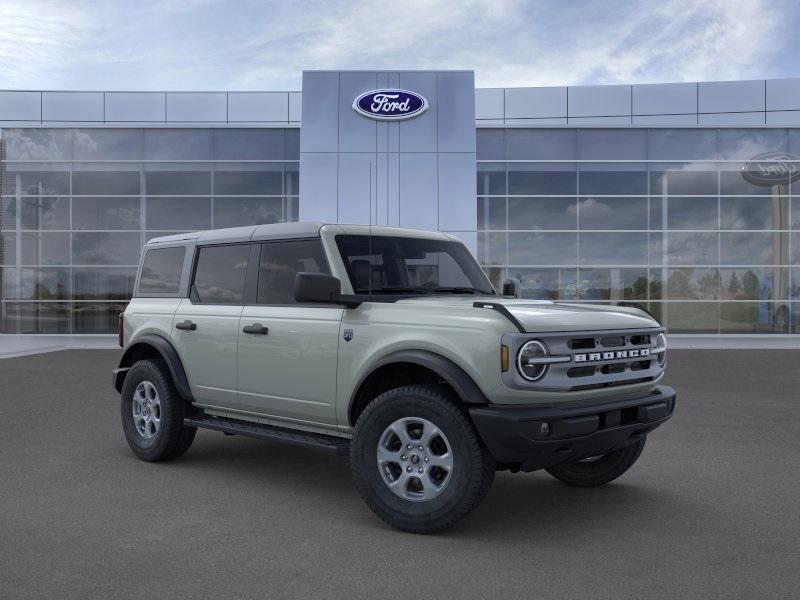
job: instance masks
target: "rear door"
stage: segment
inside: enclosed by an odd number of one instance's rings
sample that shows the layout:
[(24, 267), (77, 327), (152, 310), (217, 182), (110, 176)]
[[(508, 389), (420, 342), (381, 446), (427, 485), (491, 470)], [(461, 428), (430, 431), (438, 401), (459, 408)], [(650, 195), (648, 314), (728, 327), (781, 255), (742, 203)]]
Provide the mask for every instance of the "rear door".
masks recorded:
[(201, 404), (223, 408), (236, 408), (236, 366), (239, 323), (244, 303), (246, 274), (251, 251), (257, 252), (258, 245), (244, 243), (198, 247), (190, 290), (190, 298), (183, 299), (173, 318), (173, 339), (183, 362), (195, 401)]
[(298, 271), (330, 273), (320, 239), (265, 242), (261, 244), (257, 290), (257, 304), (246, 305), (241, 315), (239, 331), (238, 372), (239, 407), (244, 410), (273, 418), (321, 424), (336, 424), (335, 410), (337, 359), (340, 326), (343, 310), (341, 306), (316, 304), (300, 305), (294, 301), (294, 280)]

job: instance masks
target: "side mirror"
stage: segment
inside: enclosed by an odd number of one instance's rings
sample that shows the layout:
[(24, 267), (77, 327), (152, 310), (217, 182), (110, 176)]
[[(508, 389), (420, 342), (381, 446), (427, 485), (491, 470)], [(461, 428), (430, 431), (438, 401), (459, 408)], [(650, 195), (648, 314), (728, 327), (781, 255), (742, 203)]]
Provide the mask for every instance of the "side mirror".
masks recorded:
[(513, 279), (507, 279), (503, 282), (502, 291), (502, 295), (505, 297), (517, 298), (519, 295), (519, 284), (518, 280), (511, 278)]
[(322, 273), (302, 272), (296, 274), (294, 287), (295, 293), (295, 298), (298, 303), (340, 303), (341, 289), (341, 283), (339, 279), (331, 275)]

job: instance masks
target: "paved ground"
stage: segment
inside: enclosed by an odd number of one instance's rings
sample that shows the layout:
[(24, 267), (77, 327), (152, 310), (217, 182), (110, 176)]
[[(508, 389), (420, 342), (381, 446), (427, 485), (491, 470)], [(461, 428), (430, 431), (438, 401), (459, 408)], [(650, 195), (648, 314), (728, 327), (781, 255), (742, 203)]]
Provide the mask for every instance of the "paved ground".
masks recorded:
[(0, 360), (0, 598), (17, 598), (407, 598), (667, 598), (784, 599), (800, 594), (800, 504), (799, 351), (673, 351), (668, 382), (680, 390), (676, 418), (653, 434), (638, 465), (618, 482), (597, 490), (574, 490), (541, 473), (522, 475), (500, 473), (485, 503), (458, 527), (436, 536), (414, 536), (394, 532), (371, 514), (350, 484), (347, 461), (307, 450), (201, 431), (187, 456), (170, 464), (147, 464), (134, 459), (123, 440), (109, 373), (117, 352), (88, 350)]

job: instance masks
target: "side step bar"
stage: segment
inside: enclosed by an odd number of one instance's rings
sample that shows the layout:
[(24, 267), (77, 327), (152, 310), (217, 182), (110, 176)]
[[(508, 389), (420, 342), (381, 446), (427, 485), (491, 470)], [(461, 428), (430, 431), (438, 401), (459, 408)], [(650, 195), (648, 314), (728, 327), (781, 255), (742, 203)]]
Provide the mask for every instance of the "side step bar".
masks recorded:
[(213, 430), (229, 434), (282, 442), (294, 445), (312, 447), (341, 455), (349, 454), (350, 439), (317, 433), (296, 431), (265, 424), (207, 415), (197, 415), (197, 416), (184, 419), (184, 425)]

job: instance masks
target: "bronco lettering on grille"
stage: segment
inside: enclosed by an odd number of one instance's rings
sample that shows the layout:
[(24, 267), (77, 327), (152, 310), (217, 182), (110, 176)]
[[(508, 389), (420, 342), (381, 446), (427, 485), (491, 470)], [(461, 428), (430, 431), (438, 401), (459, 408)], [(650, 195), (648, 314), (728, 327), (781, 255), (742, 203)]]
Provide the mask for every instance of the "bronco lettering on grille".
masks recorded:
[(645, 358), (650, 356), (650, 349), (646, 348), (640, 349), (620, 350), (614, 351), (598, 352), (577, 354), (573, 355), (573, 361), (577, 363), (586, 362), (593, 362), (611, 360), (621, 360), (636, 358)]

